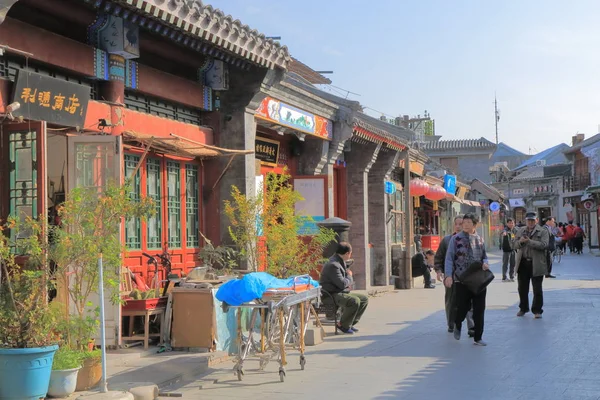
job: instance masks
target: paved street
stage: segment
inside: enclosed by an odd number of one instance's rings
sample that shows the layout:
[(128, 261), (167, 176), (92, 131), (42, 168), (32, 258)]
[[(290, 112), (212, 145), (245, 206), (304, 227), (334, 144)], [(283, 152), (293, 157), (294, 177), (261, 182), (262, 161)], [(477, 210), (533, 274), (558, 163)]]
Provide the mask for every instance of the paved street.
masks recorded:
[(546, 399), (600, 399), (600, 341), (600, 319), (595, 307), (600, 307), (600, 274), (600, 259), (591, 255), (566, 255), (554, 271), (558, 278), (544, 281), (545, 303), (543, 319), (535, 321), (530, 313), (524, 318), (516, 318), (517, 300), (516, 283), (501, 283), (499, 254), (493, 254), (490, 258), (496, 278), (488, 290), (484, 339), (489, 347), (475, 347), (465, 334), (459, 343), (446, 330), (443, 308), (443, 290), (441, 286), (433, 290), (418, 289), (387, 294), (372, 299), (359, 334), (351, 336), (329, 336), (321, 346), (308, 348), (306, 371), (300, 371), (297, 356), (290, 356), (286, 383), (279, 383), (276, 363), (270, 363), (265, 372), (257, 372), (258, 362), (248, 362), (244, 381), (238, 382), (231, 371), (232, 363), (219, 364), (211, 373), (193, 382), (185, 382), (169, 389), (184, 393), (186, 399), (283, 399), (327, 398), (362, 399)]

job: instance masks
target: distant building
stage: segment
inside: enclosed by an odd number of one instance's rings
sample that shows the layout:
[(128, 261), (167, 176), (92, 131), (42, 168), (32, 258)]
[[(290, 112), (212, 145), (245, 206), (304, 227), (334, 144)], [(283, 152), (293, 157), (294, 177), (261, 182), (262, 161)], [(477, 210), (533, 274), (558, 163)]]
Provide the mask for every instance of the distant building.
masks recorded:
[(492, 156), (491, 159), (493, 165), (500, 162), (505, 162), (508, 169), (514, 169), (528, 160), (531, 156), (523, 153), (513, 148), (502, 142), (497, 145), (496, 150)]
[(572, 174), (564, 180), (564, 207), (570, 211), (569, 217), (576, 222), (581, 223), (587, 235), (590, 247), (598, 247), (600, 234), (599, 206), (600, 202), (600, 133), (586, 139), (583, 134), (578, 134), (572, 137), (572, 146), (563, 152), (573, 165)]
[(489, 168), (492, 162), (492, 157), (496, 150), (497, 145), (482, 137), (478, 139), (442, 140), (440, 136), (434, 136), (424, 143), (423, 151), (430, 157), (454, 172), (459, 174), (464, 177), (469, 181), (477, 179), (485, 183), (491, 183)]

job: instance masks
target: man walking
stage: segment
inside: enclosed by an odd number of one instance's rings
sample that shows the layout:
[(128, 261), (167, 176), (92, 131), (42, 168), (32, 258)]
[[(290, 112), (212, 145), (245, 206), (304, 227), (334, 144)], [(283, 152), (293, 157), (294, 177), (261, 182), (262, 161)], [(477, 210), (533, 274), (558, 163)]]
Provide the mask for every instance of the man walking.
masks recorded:
[[(434, 262), (434, 268), (437, 274), (438, 281), (443, 282), (444, 280), (444, 265), (449, 242), (453, 236), (462, 231), (463, 216), (459, 215), (454, 218), (454, 233), (448, 235), (443, 238), (435, 255)], [(454, 299), (452, 287), (445, 287), (445, 310), (449, 333), (453, 333), (454, 329), (454, 322), (456, 314), (456, 305)], [(468, 335), (473, 336), (474, 334), (474, 324), (471, 310), (467, 315)]]
[(346, 262), (351, 258), (352, 252), (352, 248), (350, 244), (346, 242), (339, 242), (336, 252), (323, 267), (320, 278), (320, 284), (323, 290), (331, 294), (335, 302), (342, 310), (341, 320), (336, 328), (342, 332), (348, 334), (352, 334), (359, 331), (355, 326), (360, 320), (368, 305), (368, 297), (362, 294), (356, 293), (350, 293), (350, 289), (354, 283), (352, 275), (352, 271), (347, 268)]
[[(512, 246), (516, 232), (514, 219), (508, 218), (506, 222), (506, 226), (502, 234), (501, 239), (501, 249), (503, 252), (502, 275), (502, 281), (505, 282), (509, 281), (514, 282), (515, 266), (515, 252)], [(509, 272), (509, 280), (507, 277), (507, 272)], [(510, 272), (509, 269), (509, 263), (510, 265)]]
[(546, 253), (549, 239), (548, 230), (538, 225), (538, 220), (535, 212), (528, 212), (526, 215), (526, 226), (518, 231), (512, 246), (517, 250), (516, 260), (518, 279), (518, 289), (520, 301), (517, 317), (521, 317), (530, 311), (529, 302), (529, 287), (531, 281), (533, 288), (533, 300), (531, 309), (536, 319), (542, 318), (543, 309), (543, 296), (542, 285), (543, 279), (547, 272)]

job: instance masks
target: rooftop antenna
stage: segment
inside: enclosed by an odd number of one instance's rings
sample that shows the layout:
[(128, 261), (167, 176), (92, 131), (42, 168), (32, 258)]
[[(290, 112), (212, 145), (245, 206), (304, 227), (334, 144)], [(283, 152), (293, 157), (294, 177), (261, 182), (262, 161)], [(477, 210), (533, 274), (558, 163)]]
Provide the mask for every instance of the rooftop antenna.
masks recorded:
[(497, 103), (496, 92), (495, 94), (495, 102), (494, 100), (495, 108), (495, 134), (496, 144), (497, 146), (499, 142), (498, 137), (498, 123), (500, 118), (500, 114)]

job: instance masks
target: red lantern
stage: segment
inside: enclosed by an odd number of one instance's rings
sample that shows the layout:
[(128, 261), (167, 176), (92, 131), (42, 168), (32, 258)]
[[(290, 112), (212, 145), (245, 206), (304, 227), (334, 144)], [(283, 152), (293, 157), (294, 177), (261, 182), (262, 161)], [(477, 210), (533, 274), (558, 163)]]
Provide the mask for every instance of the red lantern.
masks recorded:
[(425, 195), (426, 198), (433, 201), (438, 201), (446, 198), (447, 193), (444, 188), (438, 185), (431, 185), (428, 192)]
[(409, 187), (411, 197), (412, 196), (419, 197), (425, 195), (429, 190), (429, 184), (428, 184), (424, 181), (420, 179), (411, 179)]

